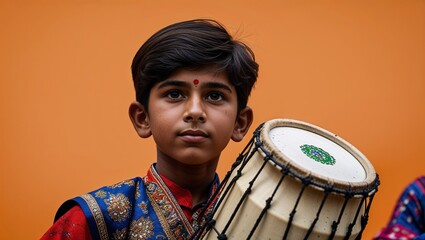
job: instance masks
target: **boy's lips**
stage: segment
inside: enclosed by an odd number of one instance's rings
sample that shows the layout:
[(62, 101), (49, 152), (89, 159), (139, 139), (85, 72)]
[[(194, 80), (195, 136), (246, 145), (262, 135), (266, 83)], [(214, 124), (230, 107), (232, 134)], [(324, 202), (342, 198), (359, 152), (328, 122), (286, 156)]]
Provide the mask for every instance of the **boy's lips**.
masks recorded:
[(178, 136), (182, 138), (184, 141), (189, 142), (201, 142), (206, 140), (209, 136), (206, 132), (198, 129), (187, 129), (178, 134)]

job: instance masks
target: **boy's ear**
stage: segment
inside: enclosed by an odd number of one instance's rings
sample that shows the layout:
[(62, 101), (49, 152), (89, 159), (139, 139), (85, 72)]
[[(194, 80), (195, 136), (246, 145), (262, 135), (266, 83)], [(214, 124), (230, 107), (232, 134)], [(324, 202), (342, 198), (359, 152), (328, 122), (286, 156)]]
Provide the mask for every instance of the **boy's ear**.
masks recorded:
[(149, 118), (148, 114), (143, 105), (136, 101), (130, 104), (129, 109), (129, 115), (135, 129), (139, 136), (143, 138), (147, 138), (151, 136), (151, 134)]
[(236, 142), (240, 142), (246, 134), (248, 131), (253, 121), (253, 113), (252, 109), (248, 106), (245, 107), (245, 108), (240, 111), (236, 120), (235, 125), (231, 139)]

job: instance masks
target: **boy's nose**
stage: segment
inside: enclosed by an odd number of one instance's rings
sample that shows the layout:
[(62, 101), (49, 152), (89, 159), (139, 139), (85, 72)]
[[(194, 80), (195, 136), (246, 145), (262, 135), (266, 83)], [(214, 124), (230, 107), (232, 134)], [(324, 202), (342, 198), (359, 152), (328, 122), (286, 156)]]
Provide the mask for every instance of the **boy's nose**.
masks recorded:
[(206, 118), (206, 113), (205, 115), (204, 107), (202, 101), (199, 97), (192, 97), (188, 102), (187, 100), (186, 109), (184, 115), (184, 121), (189, 122), (205, 122)]

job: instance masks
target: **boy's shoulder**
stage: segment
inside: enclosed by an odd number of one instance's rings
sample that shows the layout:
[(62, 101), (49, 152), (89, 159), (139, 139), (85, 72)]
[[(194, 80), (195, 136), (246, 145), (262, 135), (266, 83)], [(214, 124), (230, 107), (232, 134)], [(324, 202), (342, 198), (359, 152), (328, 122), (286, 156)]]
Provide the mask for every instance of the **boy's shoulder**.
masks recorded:
[[(63, 203), (58, 210), (55, 217), (55, 221), (58, 219), (75, 205), (78, 205), (84, 209), (86, 207), (90, 209), (101, 209), (105, 205), (106, 209), (108, 205), (114, 205), (119, 202), (121, 206), (132, 205), (131, 201), (138, 192), (138, 190), (141, 185), (143, 186), (143, 178), (139, 177), (135, 177), (128, 179), (124, 180), (111, 185), (107, 185), (79, 196), (73, 198)], [(97, 213), (93, 212), (94, 217)], [(100, 212), (97, 214), (101, 214)]]
[(144, 190), (143, 178), (139, 177), (135, 177), (127, 180), (121, 181), (111, 185), (104, 186), (95, 190), (71, 199), (63, 203), (59, 208), (55, 216), (55, 222), (72, 208), (77, 205), (81, 208), (85, 216), (92, 235), (93, 239), (108, 239), (110, 234), (110, 229), (124, 229), (129, 226), (132, 219), (133, 209), (137, 204), (136, 199), (146, 198)]

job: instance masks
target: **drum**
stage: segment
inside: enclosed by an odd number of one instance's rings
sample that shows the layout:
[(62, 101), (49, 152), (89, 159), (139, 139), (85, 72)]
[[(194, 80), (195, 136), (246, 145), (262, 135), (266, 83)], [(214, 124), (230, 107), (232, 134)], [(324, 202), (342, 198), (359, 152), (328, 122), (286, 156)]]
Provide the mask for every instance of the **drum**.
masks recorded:
[(259, 126), (254, 133), (254, 135), (223, 180), (217, 193), (217, 197), (214, 201), (215, 207), (192, 238), (197, 239), (350, 239), (360, 239), (367, 223), (369, 210), (379, 184), (378, 175), (366, 157), (352, 145), (338, 136), (319, 127), (300, 121), (285, 119), (273, 119)]

